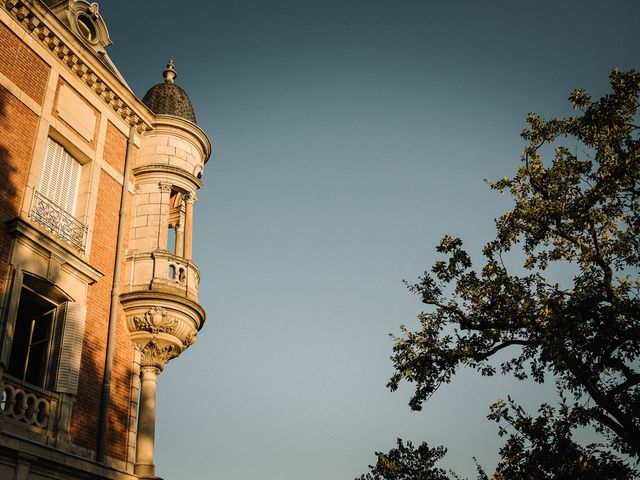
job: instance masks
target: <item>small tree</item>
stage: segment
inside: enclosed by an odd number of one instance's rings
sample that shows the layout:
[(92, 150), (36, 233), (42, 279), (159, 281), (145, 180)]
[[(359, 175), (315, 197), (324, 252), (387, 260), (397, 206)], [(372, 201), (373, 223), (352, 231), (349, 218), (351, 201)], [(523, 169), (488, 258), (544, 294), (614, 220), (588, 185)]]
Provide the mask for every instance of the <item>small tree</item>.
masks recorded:
[[(640, 73), (614, 70), (610, 76), (612, 92), (594, 103), (583, 89), (576, 89), (569, 98), (579, 115), (547, 121), (530, 113), (522, 137), (528, 142), (516, 176), (492, 183), (491, 188), (512, 194), (515, 207), (496, 220), (497, 236), (483, 248), (484, 266), (477, 272), (459, 239), (445, 236), (436, 250), (444, 256), (410, 290), (419, 295), (429, 310), (419, 315), (420, 329), (414, 332), (402, 326), (402, 335), (394, 338), (393, 359), (395, 371), (387, 386), (394, 391), (403, 379), (415, 385), (409, 406), (417, 411), (440, 386), (448, 382), (460, 367), (472, 367), (482, 375), (509, 374), (520, 380), (530, 378), (540, 383), (552, 375), (560, 395), (556, 406), (542, 405), (534, 418), (513, 402), (497, 401), (488, 417), (501, 423), (499, 434), (507, 438), (494, 479), (535, 478), (579, 479), (632, 478), (635, 470), (629, 465), (640, 460), (640, 374), (638, 361), (640, 348), (640, 149), (638, 113)], [(571, 434), (582, 427), (592, 428), (601, 435), (601, 443), (580, 447)], [(502, 257), (514, 250), (523, 254), (524, 275), (510, 273)], [(563, 285), (550, 273), (552, 265), (574, 275), (569, 284)], [(493, 360), (498, 351), (509, 358), (497, 365)], [(543, 159), (543, 152), (551, 152), (552, 158)], [(423, 478), (382, 476), (374, 478)]]

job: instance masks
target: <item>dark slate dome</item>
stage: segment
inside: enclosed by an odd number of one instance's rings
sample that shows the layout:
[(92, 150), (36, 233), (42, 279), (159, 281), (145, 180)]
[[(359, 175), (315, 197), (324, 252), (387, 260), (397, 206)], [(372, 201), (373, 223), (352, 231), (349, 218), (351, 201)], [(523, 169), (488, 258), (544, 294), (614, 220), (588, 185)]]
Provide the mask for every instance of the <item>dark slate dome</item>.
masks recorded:
[(163, 73), (165, 81), (154, 86), (143, 97), (142, 101), (150, 110), (156, 114), (165, 114), (180, 117), (196, 124), (196, 117), (190, 100), (184, 90), (173, 82), (177, 75), (174, 69), (174, 62), (170, 59), (167, 68)]

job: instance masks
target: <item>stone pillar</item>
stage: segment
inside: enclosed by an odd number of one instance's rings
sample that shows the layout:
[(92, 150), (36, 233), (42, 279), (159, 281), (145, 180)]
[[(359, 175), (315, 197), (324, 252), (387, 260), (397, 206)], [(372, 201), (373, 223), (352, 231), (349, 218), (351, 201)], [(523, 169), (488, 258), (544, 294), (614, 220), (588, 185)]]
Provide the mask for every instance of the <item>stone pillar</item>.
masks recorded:
[(161, 195), (159, 207), (158, 243), (158, 248), (166, 250), (168, 243), (168, 237), (169, 207), (172, 185), (167, 183), (160, 183), (159, 188)]
[(186, 198), (186, 211), (184, 251), (184, 258), (188, 260), (192, 260), (193, 217), (193, 206), (196, 200), (196, 196), (195, 193), (189, 193)]
[(175, 255), (180, 257), (184, 256), (184, 220), (181, 215), (180, 223), (175, 227), (176, 232)]
[(136, 450), (136, 461), (134, 469), (134, 473), (142, 478), (155, 478), (154, 451), (155, 424), (156, 402), (156, 393), (157, 379), (161, 369), (154, 366), (143, 366), (141, 369), (141, 384), (139, 406), (138, 428)]

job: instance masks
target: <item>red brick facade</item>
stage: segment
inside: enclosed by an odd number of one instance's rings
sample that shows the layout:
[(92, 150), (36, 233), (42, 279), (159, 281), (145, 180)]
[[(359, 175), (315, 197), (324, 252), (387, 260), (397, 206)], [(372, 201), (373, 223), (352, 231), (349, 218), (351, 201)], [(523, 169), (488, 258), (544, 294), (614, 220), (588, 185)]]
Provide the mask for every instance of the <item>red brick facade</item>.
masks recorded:
[[(87, 312), (78, 391), (72, 414), (70, 435), (73, 443), (92, 451), (96, 449), (98, 418), (99, 414), (116, 246), (122, 185), (103, 170), (99, 177), (96, 211), (89, 264), (105, 275), (99, 281), (89, 287), (87, 299)], [(0, 278), (5, 281), (14, 237), (6, 231), (6, 222), (19, 216), (31, 166), (38, 129), (39, 116), (0, 83), (0, 176), (4, 184), (0, 191)], [(118, 312), (111, 398), (107, 429), (106, 455), (123, 462), (127, 462), (131, 386), (133, 358), (133, 349), (124, 325), (122, 308), (118, 302)], [(38, 55), (4, 24), (0, 22), (0, 73), (8, 79), (13, 90), (25, 94), (39, 105), (43, 105), (51, 69)], [(127, 138), (112, 122), (107, 123), (103, 160), (120, 174), (124, 172)], [(95, 99), (95, 92), (87, 87), (78, 94)], [(95, 148), (98, 131), (95, 127), (96, 137), (87, 146)], [(60, 78), (58, 86), (65, 82)], [(56, 116), (55, 108), (51, 115)]]
[[(42, 0), (0, 1), (0, 397), (3, 401), (0, 423), (0, 479), (26, 480), (45, 478), (101, 480), (132, 480), (155, 477), (154, 447), (156, 381), (165, 364), (190, 346), (204, 322), (204, 311), (198, 302), (199, 270), (191, 259), (193, 208), (204, 164), (211, 153), (211, 142), (196, 125), (189, 98), (173, 82), (176, 73), (170, 60), (163, 83), (152, 87), (151, 92), (168, 85), (169, 92), (181, 91), (180, 101), (191, 109), (191, 117), (156, 109), (146, 100), (136, 99), (103, 50), (111, 43), (101, 15), (96, 15), (94, 3), (61, 2), (51, 9)], [(107, 345), (112, 340), (113, 353), (109, 403), (102, 401)], [(120, 224), (123, 182), (128, 190), (124, 225)], [(121, 263), (117, 289), (113, 286), (117, 257)], [(115, 336), (110, 338), (109, 321), (115, 313)], [(172, 246), (166, 239), (172, 230), (176, 240)], [(123, 244), (118, 242), (119, 227), (124, 231)], [(128, 153), (131, 167), (125, 170)], [(106, 411), (106, 433), (102, 428)]]
[(18, 37), (4, 25), (0, 22), (0, 72), (40, 105), (42, 105), (47, 87), (47, 82), (49, 75), (50, 67), (39, 57)]
[(6, 222), (18, 216), (22, 203), (33, 151), (39, 117), (28, 108), (6, 89), (0, 85), (0, 178), (4, 187), (0, 191), (0, 279), (5, 279), (9, 262), (9, 257), (13, 238), (6, 232)]
[[(121, 192), (121, 185), (104, 171), (101, 171), (91, 258), (91, 264), (106, 274), (101, 280), (90, 287), (87, 302), (87, 315), (79, 389), (82, 393), (76, 404), (72, 421), (72, 440), (77, 444), (92, 450), (96, 448), (96, 433), (101, 397), (101, 390), (106, 350), (105, 340), (107, 335), (114, 267)], [(122, 310), (118, 303), (118, 313), (116, 335), (116, 345), (112, 381), (111, 407), (108, 425), (107, 455), (125, 461), (126, 457), (130, 394), (131, 369), (133, 362), (133, 350), (122, 320)], [(125, 150), (115, 148), (110, 151), (105, 150), (105, 158), (111, 158), (111, 162), (117, 162), (114, 155), (124, 154)], [(126, 141), (124, 136), (117, 132), (121, 138), (115, 138), (114, 148)], [(122, 272), (121, 281), (125, 280)]]

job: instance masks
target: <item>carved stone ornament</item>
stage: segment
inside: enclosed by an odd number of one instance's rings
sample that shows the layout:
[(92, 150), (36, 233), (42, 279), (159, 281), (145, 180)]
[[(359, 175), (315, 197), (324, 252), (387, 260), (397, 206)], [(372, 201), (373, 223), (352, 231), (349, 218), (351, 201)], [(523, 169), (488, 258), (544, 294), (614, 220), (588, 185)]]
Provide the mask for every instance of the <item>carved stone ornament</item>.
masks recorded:
[(158, 376), (160, 373), (160, 369), (154, 366), (150, 366), (152, 367), (142, 367), (141, 369), (140, 376), (142, 380), (149, 380), (156, 381)]
[(197, 196), (195, 192), (188, 192), (185, 196), (185, 203), (192, 204), (196, 203), (197, 199)]
[(141, 350), (141, 367), (154, 367), (160, 370), (162, 370), (165, 364), (170, 360), (179, 355), (180, 351), (175, 345), (170, 345), (160, 346), (153, 340), (146, 344)]
[(137, 331), (145, 331), (153, 334), (162, 333), (172, 334), (175, 330), (178, 323), (176, 319), (168, 316), (166, 310), (161, 307), (153, 307), (145, 312), (143, 316), (135, 316), (133, 322)]
[[(14, 18), (31, 34), (31, 38), (58, 56), (69, 71), (78, 77), (94, 90), (97, 95), (119, 115), (131, 125), (135, 125), (138, 132), (140, 133), (146, 130), (151, 130), (151, 126), (136, 114), (133, 105), (127, 105), (126, 101), (115, 93), (108, 84), (109, 82), (101, 78), (81, 59), (81, 55), (73, 44), (68, 45), (54, 32), (47, 27), (41, 18), (41, 14), (36, 15), (32, 6), (33, 2), (27, 2), (19, 0), (1, 0), (0, 6), (4, 9)], [(89, 2), (80, 2), (86, 5)]]
[(195, 342), (195, 335), (192, 335), (190, 332), (183, 341), (183, 345), (185, 349), (187, 348)]

